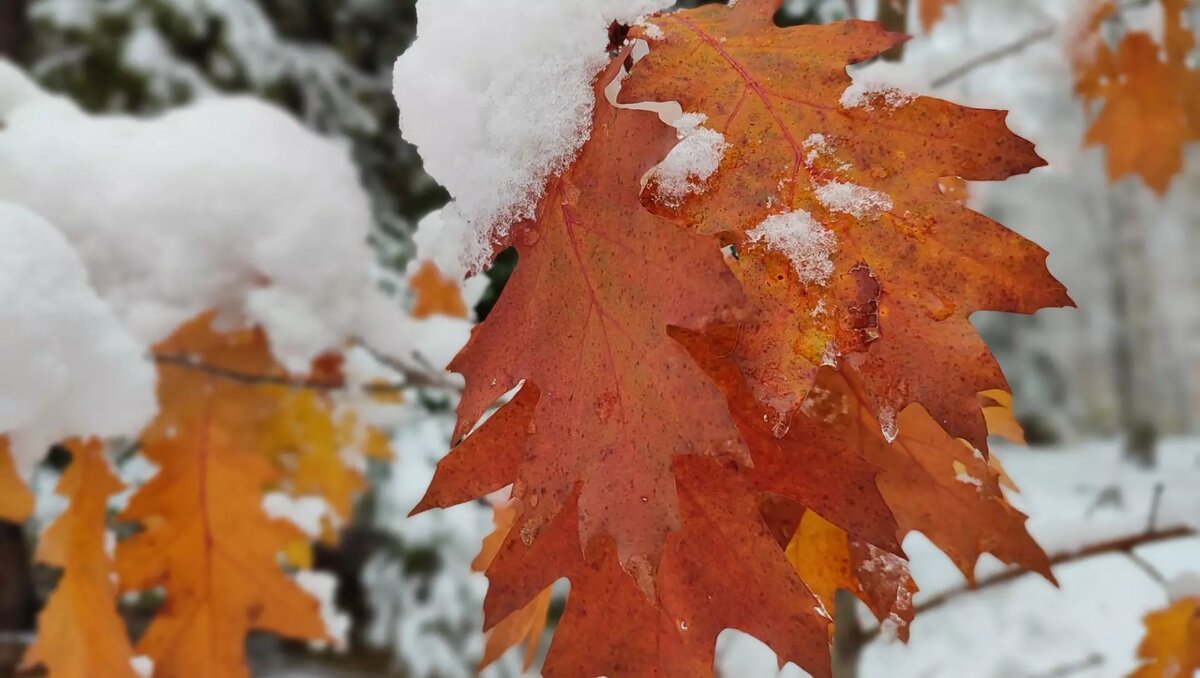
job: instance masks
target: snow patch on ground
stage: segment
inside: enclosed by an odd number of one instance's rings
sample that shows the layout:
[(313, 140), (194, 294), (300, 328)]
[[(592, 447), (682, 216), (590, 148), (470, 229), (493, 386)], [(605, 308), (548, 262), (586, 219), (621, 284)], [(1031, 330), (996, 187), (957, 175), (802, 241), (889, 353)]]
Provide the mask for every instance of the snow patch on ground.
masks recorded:
[(746, 234), (752, 243), (762, 242), (774, 250), (788, 256), (802, 283), (824, 285), (833, 273), (833, 263), (831, 257), (837, 245), (836, 235), (814, 219), (807, 211), (795, 211), (772, 215)]
[(262, 508), (268, 518), (287, 520), (295, 525), (311, 539), (318, 539), (323, 533), (323, 521), (327, 519), (337, 522), (337, 514), (324, 498), (317, 496), (293, 497), (287, 493), (275, 491), (263, 495)]
[(592, 80), (607, 61), (608, 28), (614, 20), (631, 25), (641, 16), (671, 6), (670, 0), (594, 0), (587, 2), (530, 3), (525, 0), (423, 0), (418, 3), (418, 35), (414, 45), (397, 60), (394, 75), (394, 92), (405, 137), (418, 146), (427, 171), (448, 189), (455, 200), (446, 211), (440, 245), (458, 254), (458, 268), (442, 267), (446, 274), (480, 270), (490, 261), (494, 241), (505, 236), (512, 222), (531, 217), (548, 176), (567, 167), (589, 136), (593, 105)]

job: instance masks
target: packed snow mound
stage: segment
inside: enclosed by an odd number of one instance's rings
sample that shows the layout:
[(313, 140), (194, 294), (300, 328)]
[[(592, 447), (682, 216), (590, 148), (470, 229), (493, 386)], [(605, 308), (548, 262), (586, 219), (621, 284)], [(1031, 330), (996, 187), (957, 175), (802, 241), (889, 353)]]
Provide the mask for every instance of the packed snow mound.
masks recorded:
[(5, 329), (0, 334), (0, 432), (10, 435), (13, 456), (26, 478), (52, 444), (74, 436), (136, 435), (156, 412), (155, 372), (143, 349), (91, 287), (83, 263), (63, 236), (46, 220), (23, 207), (0, 201), (0, 325)]
[[(363, 300), (371, 288), (370, 269), (373, 259), (367, 240), (372, 217), (368, 199), (346, 150), (311, 132), (279, 108), (248, 98), (210, 98), (150, 119), (87, 115), (65, 99), (23, 93), (19, 102), (3, 115), (5, 126), (0, 132), (0, 198), (20, 203), (47, 217), (67, 236), (87, 265), (94, 286), (142, 341), (150, 344), (168, 335), (177, 325), (211, 307), (230, 323), (263, 325), (279, 360), (299, 372), (320, 352), (339, 348), (361, 320)], [(0, 73), (0, 93), (17, 88), (22, 80)]]
[(396, 61), (394, 87), (403, 135), (418, 147), (427, 171), (446, 187), (455, 200), (445, 214), (445, 225), (438, 245), (456, 254), (457, 269), (442, 268), (448, 274), (481, 270), (489, 261), (494, 240), (504, 237), (512, 222), (531, 217), (547, 176), (567, 166), (589, 136), (593, 105), (592, 80), (607, 61), (608, 29), (612, 22), (632, 23), (643, 15), (672, 6), (672, 0), (590, 0), (586, 2), (529, 2), (525, 0), (421, 0), (418, 4), (418, 40)]

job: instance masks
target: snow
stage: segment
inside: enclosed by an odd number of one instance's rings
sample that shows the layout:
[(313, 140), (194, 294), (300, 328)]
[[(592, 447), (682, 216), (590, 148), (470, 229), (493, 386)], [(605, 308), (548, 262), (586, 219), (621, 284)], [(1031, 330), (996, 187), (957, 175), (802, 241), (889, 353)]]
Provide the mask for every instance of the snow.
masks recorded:
[(588, 137), (593, 104), (592, 80), (607, 61), (608, 27), (615, 20), (631, 25), (642, 15), (671, 6), (671, 0), (593, 0), (589, 2), (530, 3), (525, 0), (421, 0), (418, 4), (418, 40), (396, 61), (394, 87), (404, 137), (418, 147), (427, 171), (448, 189), (454, 200), (445, 213), (439, 245), (459, 254), (457, 268), (442, 267), (447, 274), (480, 270), (490, 261), (494, 241), (503, 238), (512, 222), (531, 217), (547, 177), (567, 167)]
[(859, 219), (876, 218), (883, 213), (891, 210), (893, 206), (892, 200), (887, 194), (848, 182), (832, 181), (816, 186), (815, 193), (817, 198), (828, 210), (849, 214)]
[(806, 152), (806, 162), (810, 164), (822, 156), (832, 155), (835, 151), (835, 147), (826, 135), (818, 133), (813, 133), (805, 140), (803, 145)]
[(305, 535), (314, 540), (321, 537), (323, 530), (323, 521), (327, 519), (336, 523), (338, 519), (337, 514), (324, 498), (317, 496), (307, 496), (293, 497), (287, 493), (275, 491), (263, 495), (262, 508), (267, 518), (288, 520), (297, 526)]
[[(368, 562), (361, 576), (373, 611), (366, 633), (367, 642), (378, 647), (390, 647), (407, 675), (422, 678), (469, 678), (476, 675), (476, 663), (483, 653), (482, 604), (487, 584), (483, 575), (470, 570), (483, 538), (493, 530), (491, 508), (479, 501), (408, 517), (431, 481), (436, 463), (447, 452), (454, 417), (414, 413), (415, 417), (399, 428), (394, 439), (394, 448), (402, 451), (380, 493), (376, 527), (394, 536), (409, 554), (435, 550), (440, 565), (431, 572), (410, 570), (401, 559), (380, 552)], [(484, 676), (517, 675), (518, 657), (510, 653), (483, 672)]]
[(130, 659), (131, 670), (140, 678), (152, 678), (154, 671), (154, 662), (150, 657), (143, 655), (137, 655)]
[(703, 126), (708, 117), (703, 114), (685, 114), (675, 121), (680, 141), (660, 164), (651, 170), (648, 178), (656, 182), (656, 193), (659, 201), (668, 206), (678, 206), (687, 195), (704, 192), (705, 183), (717, 170), (724, 155), (729, 146), (723, 134)]
[(292, 370), (302, 371), (316, 354), (341, 348), (365, 320), (370, 292), (373, 254), (366, 240), (372, 219), (369, 202), (345, 149), (306, 130), (282, 110), (249, 98), (210, 98), (151, 119), (86, 115), (67, 100), (29, 89), (28, 81), (10, 66), (0, 67), (0, 115), (6, 123), (0, 134), (0, 198), (23, 204), (48, 217), (67, 236), (85, 262), (96, 289), (144, 344), (155, 342), (198, 313), (216, 307), (225, 322), (263, 325), (277, 357)]
[(808, 212), (798, 210), (772, 215), (746, 234), (752, 243), (765, 242), (767, 246), (787, 256), (797, 273), (802, 283), (824, 285), (833, 273), (831, 256), (835, 250), (837, 242), (836, 235), (813, 218)]
[(880, 83), (856, 79), (843, 93), (839, 103), (846, 109), (862, 108), (868, 111), (874, 111), (877, 104), (889, 109), (896, 109), (908, 104), (915, 99), (916, 95), (895, 87)]
[(335, 603), (338, 581), (337, 577), (331, 573), (306, 570), (300, 570), (294, 574), (294, 580), (298, 586), (317, 600), (320, 606), (320, 613), (330, 640), (309, 642), (311, 646), (317, 649), (331, 648), (340, 653), (348, 648), (348, 636), (352, 622), (349, 615), (338, 610)]
[(27, 478), (52, 444), (74, 436), (135, 436), (156, 412), (155, 373), (140, 343), (125, 329), (91, 287), (84, 265), (61, 234), (44, 218), (20, 206), (0, 201), (0, 313), (0, 323), (5, 329), (0, 335), (0, 432), (8, 433), (17, 468)]

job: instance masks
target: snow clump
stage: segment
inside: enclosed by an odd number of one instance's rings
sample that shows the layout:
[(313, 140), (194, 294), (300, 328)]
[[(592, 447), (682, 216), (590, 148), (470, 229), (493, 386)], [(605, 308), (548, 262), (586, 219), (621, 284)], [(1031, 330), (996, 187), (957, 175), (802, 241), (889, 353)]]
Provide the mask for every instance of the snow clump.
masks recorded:
[(494, 243), (505, 237), (512, 223), (532, 216), (547, 177), (566, 168), (589, 136), (594, 103), (592, 80), (608, 61), (609, 26), (615, 21), (630, 25), (646, 14), (672, 6), (672, 0), (590, 0), (586, 2), (529, 2), (525, 0), (422, 0), (418, 4), (418, 39), (397, 61), (394, 74), (394, 92), (405, 137), (418, 146), (427, 171), (447, 188), (454, 200), (444, 214), (445, 226), (438, 244), (456, 254), (457, 267), (438, 266), (448, 275), (481, 270), (490, 260)]
[(0, 433), (7, 434), (18, 470), (26, 479), (52, 444), (74, 436), (105, 436), (135, 435), (156, 414), (155, 372), (140, 343), (129, 333), (92, 288), (82, 261), (56, 228), (41, 217), (20, 206), (0, 201), (0, 314), (0, 323), (5, 329), (0, 335)]
[(746, 234), (753, 243), (763, 242), (772, 249), (787, 256), (803, 283), (824, 285), (833, 273), (834, 267), (831, 257), (836, 249), (837, 239), (835, 234), (817, 221), (807, 211), (798, 210), (772, 215)]

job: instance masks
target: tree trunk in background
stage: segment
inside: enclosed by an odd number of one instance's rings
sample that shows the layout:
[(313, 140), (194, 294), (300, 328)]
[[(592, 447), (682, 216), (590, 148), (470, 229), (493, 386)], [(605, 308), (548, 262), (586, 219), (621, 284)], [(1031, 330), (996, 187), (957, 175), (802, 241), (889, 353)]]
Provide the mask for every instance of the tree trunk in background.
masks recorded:
[(868, 638), (858, 622), (857, 611), (858, 602), (853, 594), (840, 588), (835, 594), (834, 617), (835, 621), (832, 648), (832, 678), (858, 678), (860, 658)]
[(1145, 239), (1145, 226), (1140, 218), (1138, 195), (1140, 188), (1133, 180), (1126, 180), (1112, 187), (1109, 200), (1111, 218), (1110, 261), (1113, 277), (1113, 310), (1116, 327), (1114, 346), (1115, 378), (1117, 390), (1118, 418), (1124, 439), (1123, 447), (1125, 458), (1141, 466), (1151, 467), (1156, 463), (1156, 448), (1159, 435), (1158, 404), (1154, 365), (1155, 334), (1153, 304), (1153, 287)]
[(27, 30), (26, 7), (26, 0), (0, 0), (0, 55), (22, 63), (25, 56)]
[[(886, 30), (897, 33), (907, 33), (907, 23), (909, 0), (879, 0), (878, 4), (877, 19)], [(888, 61), (898, 61), (903, 57), (905, 45), (901, 44), (883, 53), (882, 58)]]

